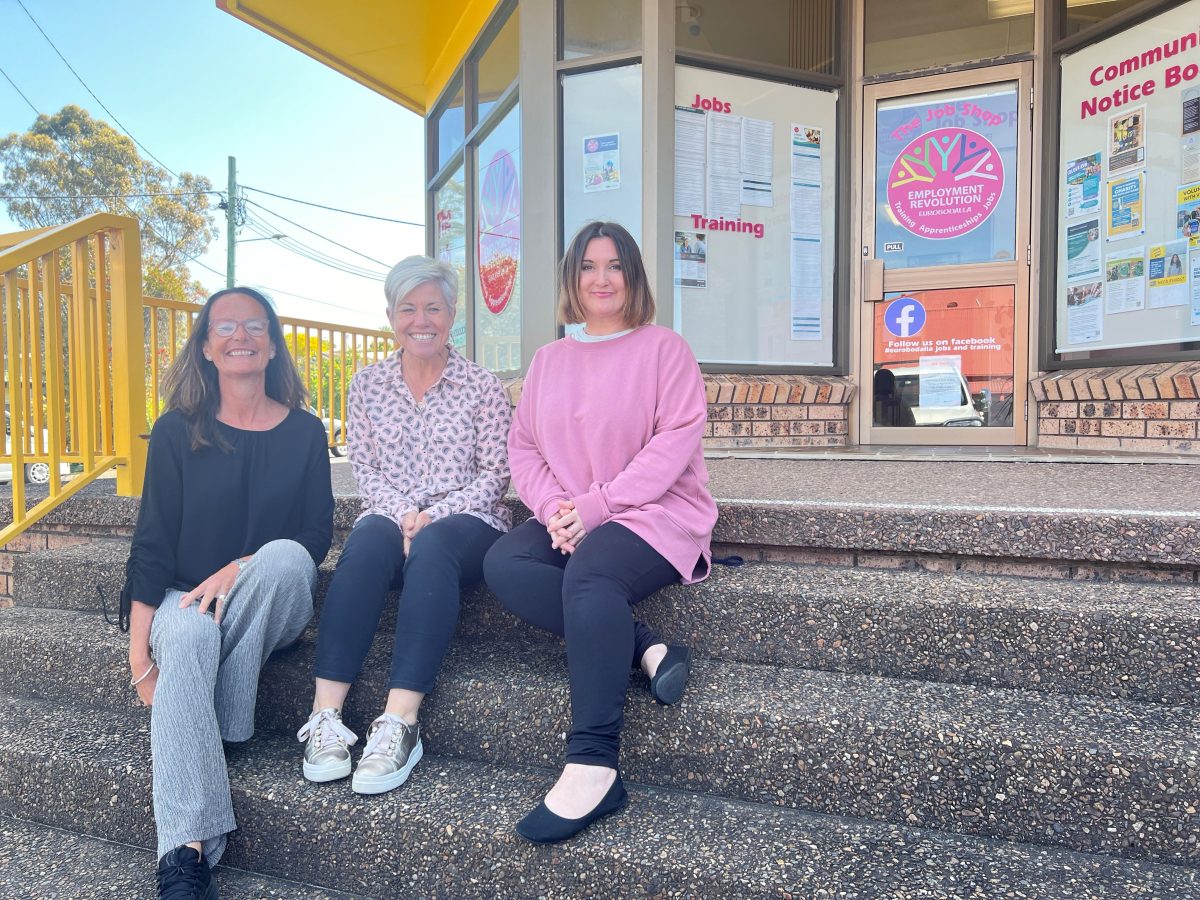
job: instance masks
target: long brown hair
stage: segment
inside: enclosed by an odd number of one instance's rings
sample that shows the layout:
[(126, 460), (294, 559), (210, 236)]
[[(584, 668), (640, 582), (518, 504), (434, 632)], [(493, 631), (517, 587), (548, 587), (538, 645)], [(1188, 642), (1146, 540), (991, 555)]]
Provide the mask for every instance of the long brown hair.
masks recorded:
[(216, 415), (220, 406), (219, 378), (215, 364), (204, 357), (203, 350), (208, 334), (212, 307), (217, 300), (231, 294), (242, 294), (256, 301), (263, 309), (268, 325), (268, 335), (275, 348), (275, 357), (269, 361), (265, 374), (265, 393), (271, 398), (291, 409), (304, 408), (307, 403), (307, 391), (297, 372), (285, 342), (279, 319), (267, 298), (253, 288), (235, 287), (218, 291), (209, 297), (196, 320), (190, 335), (165, 376), (166, 410), (179, 410), (188, 422), (192, 451), (211, 446), (227, 451), (232, 448), (215, 427)]
[(558, 319), (563, 324), (577, 324), (585, 321), (585, 313), (578, 291), (583, 262), (589, 242), (597, 238), (608, 238), (613, 241), (623, 272), (626, 288), (626, 300), (622, 315), (627, 328), (653, 323), (655, 316), (655, 303), (638, 245), (628, 231), (618, 223), (597, 221), (586, 224), (573, 238), (563, 257), (559, 270)]

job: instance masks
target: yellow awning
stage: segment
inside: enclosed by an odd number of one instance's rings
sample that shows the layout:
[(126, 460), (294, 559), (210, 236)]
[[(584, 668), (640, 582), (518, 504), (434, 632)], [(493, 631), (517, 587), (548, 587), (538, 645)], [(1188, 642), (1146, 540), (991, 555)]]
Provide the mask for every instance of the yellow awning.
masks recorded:
[(341, 0), (335, 3), (324, 0), (216, 0), (217, 7), (423, 116), (442, 91), (499, 0)]

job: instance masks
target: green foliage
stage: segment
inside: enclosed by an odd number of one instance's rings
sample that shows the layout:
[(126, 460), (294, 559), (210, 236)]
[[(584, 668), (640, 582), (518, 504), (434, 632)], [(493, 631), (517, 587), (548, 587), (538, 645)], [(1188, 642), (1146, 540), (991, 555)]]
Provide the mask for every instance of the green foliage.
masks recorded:
[(142, 158), (132, 140), (78, 106), (68, 105), (54, 115), (41, 115), (27, 132), (10, 134), (0, 140), (0, 196), (38, 198), (5, 200), (9, 217), (26, 228), (46, 227), (65, 223), (98, 211), (135, 216), (141, 224), (144, 290), (148, 294), (180, 300), (193, 300), (198, 292), (185, 263), (205, 251), (217, 234), (209, 196), (200, 192), (213, 190), (209, 179), (184, 172), (177, 181), (165, 169)]

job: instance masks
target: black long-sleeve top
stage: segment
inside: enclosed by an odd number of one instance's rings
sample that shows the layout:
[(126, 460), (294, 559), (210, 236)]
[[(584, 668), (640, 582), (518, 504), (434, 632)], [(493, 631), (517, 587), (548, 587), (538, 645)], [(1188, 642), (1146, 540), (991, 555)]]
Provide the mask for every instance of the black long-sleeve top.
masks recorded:
[(271, 540), (290, 539), (300, 543), (319, 566), (330, 548), (334, 507), (326, 434), (321, 421), (306, 411), (293, 409), (281, 423), (268, 431), (241, 430), (217, 421), (216, 427), (232, 448), (231, 452), (210, 446), (193, 452), (186, 419), (177, 411), (166, 412), (155, 422), (150, 436), (145, 483), (122, 595), (123, 613), (132, 599), (158, 607), (168, 589), (188, 591), (235, 559), (252, 554)]

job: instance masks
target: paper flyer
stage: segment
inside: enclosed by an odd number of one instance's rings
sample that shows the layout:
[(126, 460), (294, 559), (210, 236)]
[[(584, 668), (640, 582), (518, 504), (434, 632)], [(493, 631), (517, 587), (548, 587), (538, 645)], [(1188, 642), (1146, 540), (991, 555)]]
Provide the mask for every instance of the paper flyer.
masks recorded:
[(817, 239), (791, 234), (790, 282), (791, 294), (791, 340), (819, 341), (822, 337), (821, 304), (822, 299), (821, 256), (821, 241)]
[(744, 205), (763, 207), (773, 207), (774, 203), (773, 194), (773, 186), (771, 180), (752, 176), (742, 176), (741, 201)]
[(1149, 246), (1147, 269), (1149, 288), (1149, 307), (1154, 308), (1176, 307), (1188, 305), (1188, 293), (1187, 288), (1188, 276), (1185, 262), (1188, 258), (1188, 242), (1183, 239)]
[(706, 234), (698, 232), (676, 231), (674, 243), (674, 286), (702, 289), (707, 288), (707, 253)]
[(706, 114), (703, 110), (676, 106), (675, 111), (675, 164), (674, 187), (674, 216), (704, 215), (705, 205)]
[(1068, 343), (1073, 345), (1097, 342), (1103, 339), (1103, 326), (1102, 305), (1103, 283), (1099, 281), (1071, 285), (1067, 290), (1067, 317)]
[(1066, 251), (1067, 260), (1066, 265), (1067, 278), (1069, 282), (1099, 277), (1101, 271), (1100, 236), (1100, 219), (1091, 219), (1067, 226)]
[(774, 173), (772, 147), (773, 149), (774, 121), (743, 117), (741, 123), (741, 170), (744, 175), (759, 176), (768, 180), (772, 178)]
[(1176, 191), (1177, 201), (1177, 212), (1176, 237), (1189, 239), (1193, 246), (1200, 242), (1200, 183), (1179, 186)]
[(1144, 166), (1146, 159), (1146, 107), (1143, 105), (1130, 110), (1121, 112), (1109, 117), (1108, 124), (1109, 145), (1108, 152), (1108, 163), (1110, 176), (1123, 173)]
[(711, 112), (707, 116), (707, 140), (706, 204), (708, 217), (737, 219), (741, 214), (741, 116)]
[(620, 189), (620, 141), (619, 134), (610, 134), (583, 137), (583, 179), (585, 192), (592, 192)]
[(1107, 257), (1105, 265), (1105, 313), (1110, 315), (1140, 310), (1144, 309), (1146, 282), (1145, 273), (1144, 246), (1129, 250), (1124, 250)]
[(1190, 249), (1189, 254), (1189, 261), (1188, 265), (1189, 273), (1190, 315), (1190, 325), (1194, 327), (1200, 325), (1200, 249)]
[(919, 407), (924, 408), (942, 408), (957, 407), (962, 405), (961, 357), (956, 355), (950, 356), (919, 356)]
[(1097, 152), (1067, 162), (1065, 179), (1067, 191), (1066, 206), (1066, 218), (1075, 218), (1083, 215), (1099, 213), (1102, 199), (1100, 190), (1102, 171), (1101, 152)]
[(1180, 183), (1188, 183), (1200, 181), (1200, 88), (1192, 87), (1182, 92), (1181, 165)]
[(1126, 178), (1112, 181), (1108, 185), (1107, 241), (1115, 241), (1141, 235), (1145, 232), (1144, 219), (1144, 172)]
[(822, 129), (798, 124), (792, 124), (791, 161), (791, 179), (811, 184), (820, 184), (822, 176), (821, 159)]

